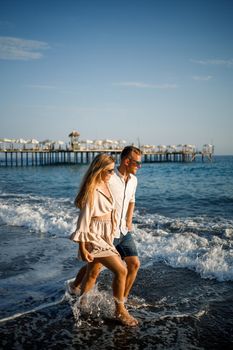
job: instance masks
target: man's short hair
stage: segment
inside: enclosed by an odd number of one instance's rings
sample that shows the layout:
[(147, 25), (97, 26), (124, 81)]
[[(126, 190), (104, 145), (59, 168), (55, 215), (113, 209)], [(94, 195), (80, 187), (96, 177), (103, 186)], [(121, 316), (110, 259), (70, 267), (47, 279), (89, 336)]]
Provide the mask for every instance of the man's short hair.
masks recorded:
[(127, 157), (133, 152), (139, 155), (142, 155), (142, 151), (138, 148), (134, 146), (127, 146), (122, 150), (121, 155), (121, 160)]

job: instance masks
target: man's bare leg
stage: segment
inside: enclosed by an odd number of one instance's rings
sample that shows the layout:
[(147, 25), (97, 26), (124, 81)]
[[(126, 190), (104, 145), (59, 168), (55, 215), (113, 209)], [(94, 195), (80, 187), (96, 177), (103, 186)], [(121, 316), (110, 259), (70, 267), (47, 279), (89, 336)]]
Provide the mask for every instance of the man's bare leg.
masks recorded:
[(138, 257), (136, 256), (128, 256), (130, 257), (125, 257), (124, 260), (127, 266), (127, 274), (125, 288), (124, 296), (127, 300), (130, 291), (133, 285), (137, 275), (138, 270), (140, 266), (140, 262)]

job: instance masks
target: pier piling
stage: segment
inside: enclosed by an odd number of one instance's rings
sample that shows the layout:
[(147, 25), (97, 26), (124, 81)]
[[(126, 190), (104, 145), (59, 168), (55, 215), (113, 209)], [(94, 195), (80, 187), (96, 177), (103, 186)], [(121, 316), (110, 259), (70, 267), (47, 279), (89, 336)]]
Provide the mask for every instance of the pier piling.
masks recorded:
[[(6, 151), (0, 150), (0, 166), (17, 166), (42, 166), (72, 164), (89, 164), (98, 153), (107, 153), (115, 157), (117, 163), (119, 163), (121, 150), (103, 149), (97, 149), (95, 150), (52, 150), (48, 151), (40, 150), (8, 150)], [(179, 152), (152, 152), (143, 153), (142, 158), (142, 162), (147, 163), (172, 162), (191, 162), (195, 161), (198, 155), (201, 156), (202, 161), (212, 161), (213, 154), (206, 152), (194, 152), (190, 153), (181, 151)]]

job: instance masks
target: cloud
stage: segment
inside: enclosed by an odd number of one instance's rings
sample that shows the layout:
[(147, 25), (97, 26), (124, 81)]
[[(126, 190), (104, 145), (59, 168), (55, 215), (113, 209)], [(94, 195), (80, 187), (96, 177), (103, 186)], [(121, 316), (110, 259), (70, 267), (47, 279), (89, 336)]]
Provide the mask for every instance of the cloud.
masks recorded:
[(22, 61), (41, 59), (43, 56), (41, 52), (39, 51), (44, 50), (49, 48), (49, 45), (45, 42), (25, 39), (12, 37), (6, 37), (0, 36), (0, 59), (5, 60), (24, 60)]
[(48, 90), (59, 90), (59, 88), (55, 86), (49, 85), (26, 85), (26, 87), (35, 89)]
[(137, 88), (141, 88), (141, 89), (145, 88), (150, 89), (172, 89), (177, 88), (177, 85), (175, 84), (149, 84), (141, 82), (120, 82), (113, 85), (128, 87)]
[(192, 79), (198, 81), (208, 81), (212, 79), (214, 77), (210, 76), (193, 76)]
[(190, 61), (193, 63), (204, 65), (217, 65), (226, 66), (230, 67), (233, 66), (233, 59), (223, 60), (225, 59), (211, 59), (201, 60), (197, 60), (191, 59)]

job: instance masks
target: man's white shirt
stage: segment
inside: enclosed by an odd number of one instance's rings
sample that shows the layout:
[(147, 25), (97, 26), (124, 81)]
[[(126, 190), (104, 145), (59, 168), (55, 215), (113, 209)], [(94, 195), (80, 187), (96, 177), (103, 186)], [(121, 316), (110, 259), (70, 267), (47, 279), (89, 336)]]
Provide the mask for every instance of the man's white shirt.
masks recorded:
[(128, 230), (126, 226), (126, 216), (128, 208), (129, 203), (135, 203), (135, 196), (137, 185), (137, 180), (136, 175), (130, 174), (127, 182), (125, 182), (124, 178), (118, 170), (111, 176), (109, 183), (110, 189), (112, 193), (115, 200), (116, 209), (117, 217), (117, 227), (115, 235), (116, 238), (119, 238), (121, 233), (126, 236)]

